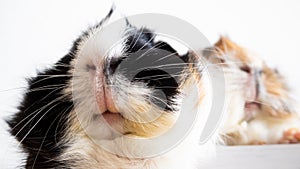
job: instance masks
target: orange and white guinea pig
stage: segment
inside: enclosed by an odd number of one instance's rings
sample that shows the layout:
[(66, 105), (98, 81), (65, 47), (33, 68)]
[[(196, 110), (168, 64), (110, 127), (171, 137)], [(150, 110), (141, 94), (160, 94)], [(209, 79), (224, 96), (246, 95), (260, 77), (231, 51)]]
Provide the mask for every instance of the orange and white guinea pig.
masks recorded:
[(222, 136), (225, 144), (230, 145), (268, 144), (289, 143), (298, 143), (300, 140), (300, 120), (296, 110), (294, 101), (291, 97), (291, 93), (283, 76), (275, 69), (269, 67), (267, 63), (252, 53), (225, 37), (221, 37), (212, 49), (207, 50), (205, 55), (207, 59), (215, 65), (223, 68), (227, 86), (227, 109), (223, 121), (223, 125), (220, 130)]

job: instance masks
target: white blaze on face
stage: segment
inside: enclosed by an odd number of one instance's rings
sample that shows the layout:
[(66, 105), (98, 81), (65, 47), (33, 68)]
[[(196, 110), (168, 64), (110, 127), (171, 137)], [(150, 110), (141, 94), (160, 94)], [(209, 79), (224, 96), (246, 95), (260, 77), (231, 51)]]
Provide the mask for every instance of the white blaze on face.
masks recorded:
[[(123, 49), (123, 42), (119, 42), (124, 39), (124, 33), (126, 29), (126, 21), (122, 19), (118, 26), (114, 26), (114, 29), (108, 29), (105, 27), (106, 23), (96, 29), (91, 29), (87, 36), (83, 37), (78, 48), (76, 59), (73, 63), (74, 65), (72, 84), (72, 90), (75, 107), (76, 116), (80, 122), (82, 127), (91, 135), (97, 138), (110, 138), (115, 132), (107, 122), (114, 122), (114, 120), (121, 120), (118, 115), (117, 115), (117, 111), (112, 98), (111, 89), (106, 85), (105, 68), (105, 64), (110, 57), (122, 57)], [(98, 117), (100, 114), (105, 113), (108, 109), (116, 115), (108, 116), (106, 120)]]

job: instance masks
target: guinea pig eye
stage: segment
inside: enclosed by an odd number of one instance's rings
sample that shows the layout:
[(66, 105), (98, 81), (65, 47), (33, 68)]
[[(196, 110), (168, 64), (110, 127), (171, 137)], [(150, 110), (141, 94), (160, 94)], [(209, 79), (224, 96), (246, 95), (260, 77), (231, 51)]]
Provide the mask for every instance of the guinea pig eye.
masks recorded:
[(241, 70), (249, 74), (251, 73), (251, 68), (249, 66), (245, 65), (239, 68), (241, 69)]

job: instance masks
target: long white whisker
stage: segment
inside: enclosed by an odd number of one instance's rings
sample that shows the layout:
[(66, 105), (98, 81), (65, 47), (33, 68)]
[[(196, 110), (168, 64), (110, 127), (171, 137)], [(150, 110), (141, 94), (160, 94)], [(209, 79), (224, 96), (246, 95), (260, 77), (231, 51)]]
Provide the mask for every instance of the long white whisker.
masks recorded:
[(137, 60), (141, 59), (143, 57), (149, 52), (154, 49), (159, 45), (161, 44), (158, 44), (160, 43), (156, 44), (155, 45), (151, 47), (140, 56), (137, 58), (135, 59)]
[(143, 31), (144, 27), (142, 27), (142, 29), (139, 34), (134, 44), (133, 45), (134, 48), (139, 39)]
[(72, 77), (72, 75), (38, 75), (40, 76), (44, 76), (47, 78), (43, 78), (31, 84), (32, 85), (39, 83), (39, 82), (53, 78), (62, 77)]
[(139, 51), (145, 47), (150, 41), (154, 39), (155, 36), (152, 36), (143, 46), (138, 49), (138, 51)]
[(7, 92), (11, 91), (16, 90), (26, 89), (26, 87), (15, 87), (17, 88), (13, 88), (2, 90), (0, 92)]
[[(55, 138), (54, 136), (55, 143), (58, 143), (56, 137), (58, 134), (57, 133), (59, 124), (60, 124), (63, 116), (61, 116), (60, 120), (59, 120), (54, 133), (55, 133)], [(70, 109), (74, 106), (72, 105), (68, 107), (62, 114), (65, 114), (68, 110), (69, 112), (69, 108)]]
[[(59, 104), (58, 102), (57, 104), (56, 104), (50, 108), (48, 108), (50, 109), (46, 111), (38, 120), (31, 128), (25, 135), (18, 144), (17, 147), (21, 146), (20, 145), (26, 138), (35, 127), (44, 117), (47, 113)], [(37, 113), (38, 115), (41, 111)], [(28, 125), (28, 122), (25, 124)], [(22, 129), (18, 132), (19, 133)], [(17, 137), (17, 134), (16, 135)]]
[[(50, 130), (50, 129), (56, 120), (59, 116), (57, 116), (52, 122), (48, 128), (45, 134), (41, 144), (40, 145), (37, 153), (35, 157), (34, 161), (32, 165), (32, 169), (34, 168), (36, 161), (38, 156), (45, 141), (46, 137)], [(62, 119), (62, 116), (61, 117)]]
[[(20, 129), (16, 135), (17, 136), (29, 123), (30, 122), (43, 110), (47, 107), (54, 103), (54, 102), (59, 100), (65, 97), (66, 96), (62, 96), (52, 101), (46, 105), (37, 110), (36, 110), (24, 118), (17, 124), (12, 128), (12, 130), (14, 129), (24, 121), (28, 118), (34, 114), (35, 114), (24, 126)], [(32, 105), (23, 112), (25, 112), (32, 106), (34, 105)]]
[[(49, 95), (59, 89), (59, 88), (51, 92), (47, 95), (41, 99), (36, 101), (31, 105), (22, 112), (25, 112), (37, 103), (37, 102), (42, 100), (49, 96)], [(24, 118), (17, 124), (11, 129), (13, 129), (23, 122), (25, 120), (31, 116), (36, 112), (40, 110), (41, 109), (39, 109), (35, 111), (30, 114)], [(65, 98), (63, 97), (67, 97), (63, 95), (60, 99)], [(43, 108), (46, 106), (41, 107)]]
[(169, 57), (170, 57), (178, 52), (173, 52), (175, 53), (171, 53), (155, 61), (154, 63), (168, 58)]
[(48, 85), (48, 88), (47, 86), (35, 88), (33, 89), (27, 91), (29, 92), (33, 92), (45, 90), (56, 89), (56, 90), (64, 88), (66, 86), (63, 84), (59, 84), (61, 85)]

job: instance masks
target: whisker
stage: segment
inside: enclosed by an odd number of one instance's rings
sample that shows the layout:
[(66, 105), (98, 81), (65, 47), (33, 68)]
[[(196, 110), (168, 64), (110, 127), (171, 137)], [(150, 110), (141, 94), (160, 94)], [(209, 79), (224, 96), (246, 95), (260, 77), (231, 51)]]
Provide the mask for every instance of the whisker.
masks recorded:
[(245, 62), (239, 61), (228, 61), (230, 62), (222, 63), (214, 63), (209, 66), (213, 65), (211, 66), (216, 65), (231, 65), (242, 64)]
[[(163, 76), (161, 78), (151, 78), (151, 80), (162, 80), (162, 79), (169, 79), (170, 78), (170, 76)], [(171, 77), (178, 77), (181, 76), (181, 74), (176, 74), (175, 75), (173, 74), (173, 75), (171, 75)], [(146, 77), (143, 77), (143, 78), (137, 78), (138, 80), (147, 80)], [(154, 77), (155, 77), (155, 76)], [(145, 79), (144, 79), (145, 78)]]
[(55, 77), (71, 77), (74, 75), (62, 74), (64, 75), (56, 74), (57, 75), (53, 74), (55, 75), (51, 74), (53, 75), (49, 74), (41, 74), (43, 75), (39, 75), (39, 77), (50, 77), (48, 76)]
[(73, 66), (68, 64), (58, 63), (56, 63), (55, 66), (63, 67), (72, 68)]
[(58, 85), (49, 85), (41, 87), (34, 88), (30, 90), (28, 90), (28, 93), (33, 92), (45, 90), (57, 89), (61, 89), (65, 87), (65, 84), (60, 84)]
[[(27, 111), (39, 101), (41, 101), (48, 97), (48, 96), (57, 90), (60, 89), (59, 87), (58, 89), (56, 89), (51, 92), (41, 99), (34, 102), (34, 103), (24, 110), (25, 113)], [(17, 124), (15, 126), (13, 129), (19, 125), (21, 123), (28, 118), (37, 111), (41, 110), (39, 109), (35, 111), (27, 116), (23, 119)], [(62, 99), (67, 96), (64, 95), (60, 97), (62, 98), (60, 99)], [(42, 109), (44, 107), (43, 105)]]
[(169, 57), (174, 56), (172, 55), (177, 54), (177, 52), (173, 52), (175, 53), (171, 53), (153, 62), (154, 63), (168, 58)]
[(16, 90), (26, 89), (26, 87), (15, 87), (17, 88), (13, 88), (2, 90), (0, 92), (7, 92), (11, 91)]
[(143, 46), (138, 49), (138, 51), (139, 51), (145, 47), (150, 41), (154, 39), (155, 36), (152, 36)]
[[(134, 78), (136, 79), (140, 80), (138, 79), (145, 80), (148, 78), (162, 77), (170, 78), (169, 77), (171, 76), (161, 75), (153, 75), (151, 76), (150, 74), (149, 76), (145, 76), (140, 78)], [(176, 74), (178, 73), (174, 74), (171, 75), (180, 75), (181, 73)]]
[(165, 105), (168, 105), (168, 103), (163, 100), (162, 99), (152, 95), (149, 96), (149, 97), (160, 101), (161, 102)]
[[(18, 148), (21, 144), (26, 138), (35, 127), (44, 117), (47, 113), (59, 104), (60, 103), (57, 103), (44, 113), (38, 120), (31, 128), (19, 142), (17, 146)], [(31, 122), (31, 120), (27, 122), (22, 128), (15, 136), (17, 136), (20, 132), (20, 131), (24, 129), (25, 126), (29, 124), (28, 122)], [(40, 113), (42, 111), (39, 111), (36, 115)], [(32, 119), (33, 121), (33, 118)]]
[[(52, 101), (46, 105), (37, 110), (36, 110), (33, 112), (29, 114), (29, 115), (24, 118), (12, 128), (12, 130), (16, 128), (18, 126), (24, 121), (37, 112), (39, 112), (43, 110), (50, 105), (56, 101), (58, 101), (58, 100), (63, 98), (66, 96), (62, 96)], [(28, 121), (19, 131), (16, 135), (17, 136), (20, 131), (24, 128), (26, 127), (24, 126), (28, 125), (26, 124), (33, 120), (33, 118), (34, 118), (39, 114), (37, 113), (34, 117), (30, 118), (32, 119)], [(25, 112), (33, 106), (34, 106), (34, 104), (37, 104), (35, 103), (39, 101), (36, 101), (36, 102), (29, 107), (23, 112)]]
[(146, 55), (146, 54), (152, 50), (156, 49), (156, 47), (159, 47), (157, 46), (162, 45), (158, 43), (156, 44), (151, 47), (140, 56), (137, 58), (136, 57), (136, 61), (140, 59)]
[[(39, 147), (38, 152), (37, 152), (34, 160), (32, 166), (33, 169), (34, 167), (38, 156), (45, 141), (46, 137), (50, 130), (50, 129), (56, 120), (59, 116), (57, 116), (52, 122), (48, 128), (43, 138), (42, 142)], [(62, 117), (63, 116), (60, 116), (60, 120)]]
[[(57, 133), (58, 133), (57, 130), (58, 132), (58, 127), (61, 122), (63, 116), (61, 116), (60, 120), (59, 120), (55, 130), (55, 135), (54, 139), (56, 144), (57, 142), (58, 144), (57, 139), (57, 137), (56, 137), (58, 134), (56, 134)], [(62, 114), (65, 114), (68, 110), (69, 112), (69, 108), (70, 109), (74, 106), (72, 105), (68, 107)]]
[(167, 67), (172, 66), (189, 65), (186, 63), (182, 63), (180, 64), (176, 63), (174, 64), (168, 64), (162, 65), (150, 66), (137, 69), (137, 71), (141, 71), (147, 69), (154, 69)]
[(144, 27), (142, 27), (142, 29), (139, 34), (135, 42), (132, 47), (133, 48), (134, 48), (140, 37), (143, 31)]
[[(135, 31), (133, 38), (134, 40), (137, 34), (137, 31)], [(132, 42), (128, 45), (131, 46), (132, 46), (132, 45), (134, 41), (130, 41)], [(127, 39), (127, 38), (126, 37), (126, 39)]]
[(38, 75), (42, 77), (44, 76), (47, 78), (44, 78), (34, 82), (35, 83), (30, 84), (32, 85), (36, 84), (45, 80), (47, 80), (52, 78), (63, 77), (74, 77), (71, 75)]

